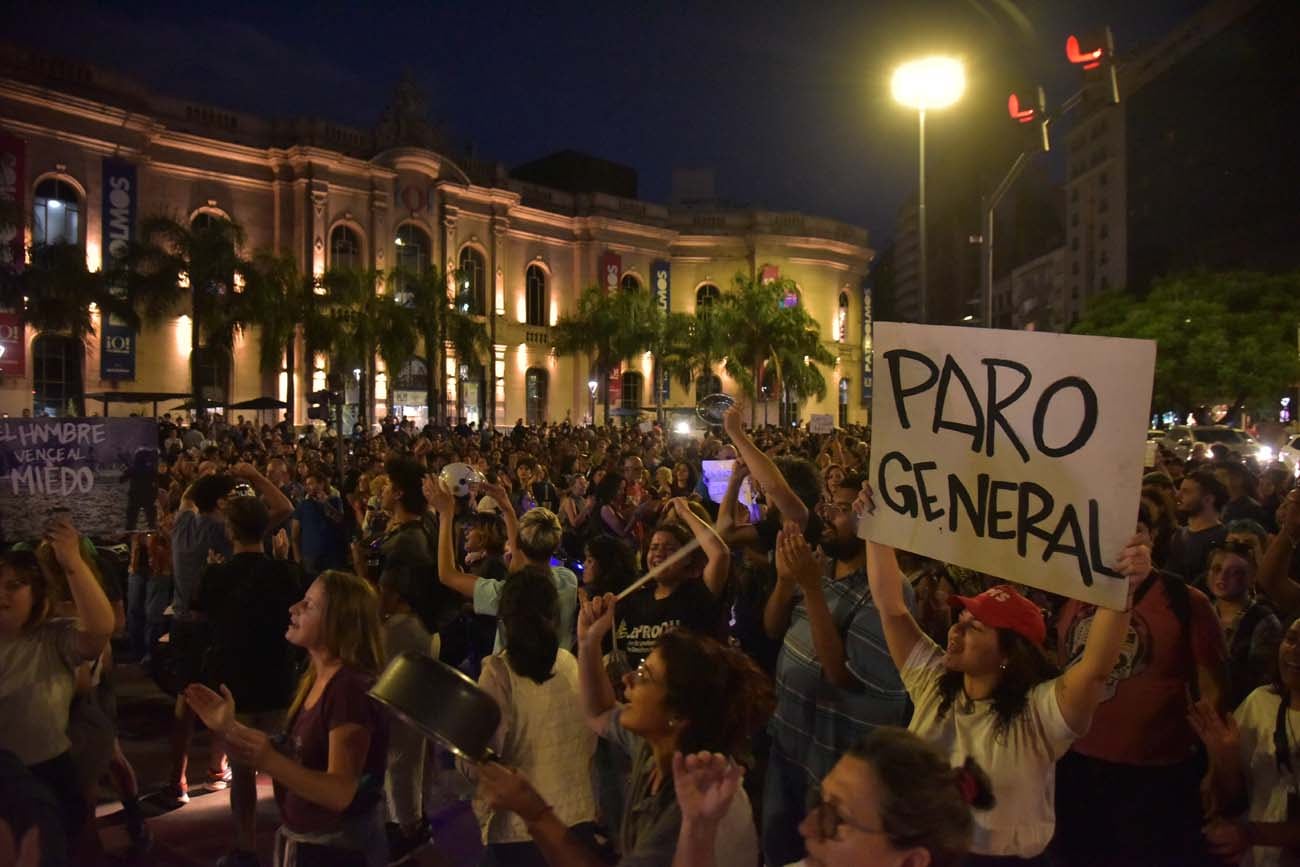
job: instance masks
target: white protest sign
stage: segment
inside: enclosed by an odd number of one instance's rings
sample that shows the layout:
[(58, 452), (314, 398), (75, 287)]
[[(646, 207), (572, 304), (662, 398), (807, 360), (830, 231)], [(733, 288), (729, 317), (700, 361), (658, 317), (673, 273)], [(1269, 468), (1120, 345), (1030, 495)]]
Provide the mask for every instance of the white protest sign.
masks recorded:
[(1115, 569), (1115, 558), (1135, 529), (1157, 346), (1151, 341), (877, 322), (873, 332), (876, 385), (873, 396), (870, 480), (877, 508), (860, 526), (860, 534), (879, 542), (1006, 579), (1108, 607), (1124, 608), (1128, 588)]
[[(711, 500), (716, 503), (720, 503), (724, 496), (735, 464), (735, 460), (703, 460), (702, 465), (705, 484)], [(742, 482), (737, 494), (738, 501), (745, 505), (751, 505), (755, 498), (751, 483), (753, 477), (746, 477)]]
[(808, 431), (813, 434), (829, 434), (834, 430), (833, 417), (829, 414), (812, 414), (809, 420)]

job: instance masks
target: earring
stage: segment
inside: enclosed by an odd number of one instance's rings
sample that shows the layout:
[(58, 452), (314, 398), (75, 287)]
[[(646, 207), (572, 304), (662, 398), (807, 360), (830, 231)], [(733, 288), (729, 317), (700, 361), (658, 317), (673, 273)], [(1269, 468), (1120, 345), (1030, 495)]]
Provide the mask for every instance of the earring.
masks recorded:
[(1008, 667), (1008, 663), (1004, 660), (999, 666), (1000, 670), (1005, 671), (1006, 671)]

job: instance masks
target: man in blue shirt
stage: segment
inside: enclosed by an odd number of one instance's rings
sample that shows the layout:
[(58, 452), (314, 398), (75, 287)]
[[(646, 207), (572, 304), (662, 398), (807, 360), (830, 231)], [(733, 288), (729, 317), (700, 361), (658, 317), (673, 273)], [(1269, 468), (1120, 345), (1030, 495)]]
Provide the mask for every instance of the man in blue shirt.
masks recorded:
[[(769, 725), (772, 744), (763, 797), (762, 842), (766, 864), (788, 864), (805, 857), (803, 842), (796, 829), (806, 810), (808, 792), (815, 789), (844, 751), (878, 726), (907, 724), (907, 695), (889, 655), (879, 614), (871, 599), (865, 568), (865, 546), (857, 537), (852, 505), (864, 478), (850, 472), (819, 508), (825, 526), (819, 547), (830, 560), (824, 566), (815, 559), (798, 524), (789, 521), (778, 536), (776, 561), (778, 579), (764, 611), (764, 627), (770, 637), (783, 639), (776, 670), (777, 708)], [(912, 605), (911, 586), (904, 588)]]
[(348, 545), (343, 501), (338, 496), (329, 496), (329, 482), (321, 472), (314, 470), (306, 478), (306, 495), (293, 512), (291, 538), (295, 558), (309, 577), (314, 577), (329, 569), (348, 569)]

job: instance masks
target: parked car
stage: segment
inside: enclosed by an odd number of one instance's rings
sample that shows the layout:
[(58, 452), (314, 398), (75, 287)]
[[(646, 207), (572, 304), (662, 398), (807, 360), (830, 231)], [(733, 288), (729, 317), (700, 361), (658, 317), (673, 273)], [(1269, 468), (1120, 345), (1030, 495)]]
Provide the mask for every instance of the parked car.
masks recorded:
[(1300, 436), (1288, 436), (1286, 443), (1278, 450), (1277, 459), (1300, 477)]
[(1208, 448), (1219, 446), (1225, 447), (1229, 454), (1243, 460), (1252, 458), (1262, 463), (1270, 462), (1274, 457), (1272, 448), (1260, 444), (1244, 430), (1220, 425), (1208, 425), (1192, 426), (1180, 425), (1171, 427), (1160, 442), (1180, 459), (1186, 459), (1197, 444), (1203, 444)]

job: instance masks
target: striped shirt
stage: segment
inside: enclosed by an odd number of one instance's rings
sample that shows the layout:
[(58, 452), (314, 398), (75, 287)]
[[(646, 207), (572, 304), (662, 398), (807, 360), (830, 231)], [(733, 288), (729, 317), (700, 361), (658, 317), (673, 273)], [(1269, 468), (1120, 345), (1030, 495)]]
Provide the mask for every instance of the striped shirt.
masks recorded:
[[(844, 643), (846, 667), (860, 686), (847, 689), (835, 686), (825, 678), (815, 652), (805, 601), (801, 593), (794, 605), (789, 626), (777, 661), (776, 678), (777, 707), (769, 726), (776, 747), (790, 761), (806, 769), (811, 782), (820, 782), (847, 749), (879, 725), (907, 725), (907, 694), (887, 648), (879, 613), (871, 599), (865, 569), (860, 569), (838, 580), (823, 575), (824, 598)], [(903, 585), (908, 608), (915, 604), (911, 586)]]

